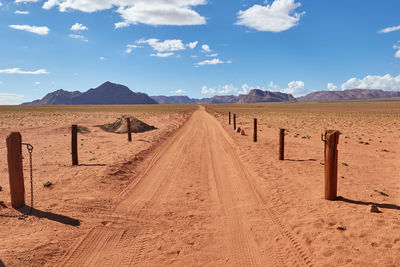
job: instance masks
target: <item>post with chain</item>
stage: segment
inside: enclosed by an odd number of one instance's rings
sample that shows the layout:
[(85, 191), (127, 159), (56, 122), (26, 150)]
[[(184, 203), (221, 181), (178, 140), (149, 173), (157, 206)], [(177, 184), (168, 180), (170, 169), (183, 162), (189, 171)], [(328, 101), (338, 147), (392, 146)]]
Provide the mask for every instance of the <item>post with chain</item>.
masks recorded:
[(233, 114), (233, 129), (236, 130), (236, 114)]
[(7, 154), (9, 177), (10, 189), (11, 199), (11, 203), (12, 207), (17, 209), (25, 206), (25, 193), (23, 172), (22, 157), (22, 148), (21, 146), (22, 142), (22, 138), (20, 132), (13, 132), (6, 138), (7, 148)]
[(229, 112), (229, 126), (231, 123), (231, 112)]
[(254, 118), (254, 126), (253, 137), (253, 141), (256, 142), (257, 142), (257, 118)]
[(127, 128), (128, 137), (128, 141), (130, 142), (132, 141), (131, 130), (130, 122), (130, 118), (126, 118)]
[(281, 128), (280, 127), (279, 136), (279, 160), (284, 160), (284, 143), (285, 129)]
[(72, 161), (72, 165), (78, 165), (78, 146), (77, 137), (78, 129), (77, 125), (72, 125), (71, 130), (71, 145)]
[(325, 200), (335, 200), (337, 197), (337, 179), (338, 157), (338, 153), (337, 146), (339, 141), (339, 137), (340, 133), (334, 130), (327, 130), (325, 133), (325, 140), (323, 140), (325, 143)]

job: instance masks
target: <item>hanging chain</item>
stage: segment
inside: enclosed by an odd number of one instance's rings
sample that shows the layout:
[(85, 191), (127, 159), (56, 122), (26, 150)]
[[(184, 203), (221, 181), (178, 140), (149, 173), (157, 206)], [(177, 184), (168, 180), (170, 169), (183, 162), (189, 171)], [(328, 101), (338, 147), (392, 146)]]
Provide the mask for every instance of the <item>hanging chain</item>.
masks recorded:
[(31, 144), (25, 143), (20, 144), (22, 145), (26, 145), (29, 154), (30, 170), (30, 186), (31, 200), (31, 204), (28, 213), (26, 213), (19, 215), (12, 215), (0, 214), (0, 217), (14, 218), (23, 219), (27, 218), (28, 216), (32, 214), (33, 210), (33, 168), (32, 157), (33, 147)]

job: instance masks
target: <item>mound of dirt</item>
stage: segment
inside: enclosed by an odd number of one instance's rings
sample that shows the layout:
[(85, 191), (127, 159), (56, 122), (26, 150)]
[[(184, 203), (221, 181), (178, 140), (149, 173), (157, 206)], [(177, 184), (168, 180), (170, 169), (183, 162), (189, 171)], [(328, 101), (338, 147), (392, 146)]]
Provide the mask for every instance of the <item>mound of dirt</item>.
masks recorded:
[(127, 126), (126, 119), (130, 117), (130, 124), (131, 132), (137, 133), (144, 132), (156, 129), (156, 127), (149, 125), (142, 121), (132, 116), (129, 116), (125, 115), (120, 118), (118, 118), (115, 122), (97, 126), (108, 132), (121, 133), (127, 133)]

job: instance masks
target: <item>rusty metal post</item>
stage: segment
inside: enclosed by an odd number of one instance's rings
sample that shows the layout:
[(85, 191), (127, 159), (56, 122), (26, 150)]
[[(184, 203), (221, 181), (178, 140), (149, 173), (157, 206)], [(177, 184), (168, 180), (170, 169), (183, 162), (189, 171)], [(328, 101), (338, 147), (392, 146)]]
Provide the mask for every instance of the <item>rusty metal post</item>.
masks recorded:
[(253, 137), (253, 141), (256, 142), (257, 142), (257, 118), (254, 118), (254, 126)]
[(229, 126), (231, 123), (231, 112), (229, 112)]
[(236, 114), (233, 114), (233, 120), (234, 126), (233, 124), (233, 129), (236, 130)]
[(126, 118), (127, 128), (128, 137), (128, 141), (131, 142), (132, 140), (131, 133), (130, 118)]
[(10, 188), (11, 200), (11, 204), (13, 208), (20, 208), (25, 206), (25, 198), (24, 179), (23, 175), (22, 152), (22, 138), (20, 132), (13, 132), (6, 138), (7, 150), (7, 154), (9, 177)]
[(72, 125), (71, 130), (71, 147), (72, 161), (72, 165), (78, 165), (78, 146), (77, 137), (78, 129), (77, 125)]
[(333, 130), (327, 130), (325, 133), (325, 191), (325, 199), (330, 200), (335, 200), (337, 197), (337, 179), (338, 157), (338, 153), (337, 146), (339, 142), (339, 138), (340, 132)]
[(279, 136), (279, 160), (284, 160), (284, 143), (285, 129), (281, 128), (280, 127)]

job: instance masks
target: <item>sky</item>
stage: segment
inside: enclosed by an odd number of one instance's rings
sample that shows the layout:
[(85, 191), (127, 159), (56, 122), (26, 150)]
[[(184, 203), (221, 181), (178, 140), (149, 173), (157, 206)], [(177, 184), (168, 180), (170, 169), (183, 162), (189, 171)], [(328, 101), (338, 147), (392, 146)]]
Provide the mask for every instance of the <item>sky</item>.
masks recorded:
[(392, 90), (400, 91), (400, 0), (266, 0), (31, 0), (0, 0), (0, 104), (17, 104), (41, 98), (46, 94), (58, 89), (86, 91), (108, 81), (125, 85), (135, 92), (142, 92), (152, 95), (186, 95), (197, 98), (229, 94), (237, 95), (246, 93), (253, 88), (290, 93), (297, 97), (314, 91), (329, 90), (342, 90), (356, 88)]

